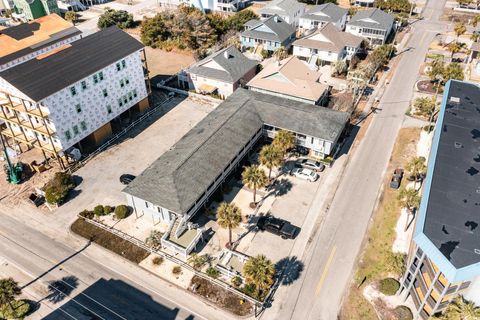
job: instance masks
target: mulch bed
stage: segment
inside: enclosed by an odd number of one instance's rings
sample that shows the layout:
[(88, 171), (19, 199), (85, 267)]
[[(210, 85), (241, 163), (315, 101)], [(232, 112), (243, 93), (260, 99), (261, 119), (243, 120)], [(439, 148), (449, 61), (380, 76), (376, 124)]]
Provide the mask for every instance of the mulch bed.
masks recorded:
[(253, 306), (250, 302), (246, 301), (242, 304), (240, 302), (241, 298), (237, 295), (218, 286), (214, 284), (209, 281), (204, 279), (197, 276), (194, 276), (191, 281), (191, 286), (190, 284), (189, 290), (201, 296), (216, 305), (231, 312), (236, 315), (241, 316), (246, 316), (252, 314), (253, 310)]
[(128, 241), (121, 238), (92, 224), (85, 221), (84, 219), (78, 218), (70, 227), (73, 232), (87, 239), (92, 239), (93, 242), (137, 264), (146, 258), (150, 253), (144, 249), (137, 246)]

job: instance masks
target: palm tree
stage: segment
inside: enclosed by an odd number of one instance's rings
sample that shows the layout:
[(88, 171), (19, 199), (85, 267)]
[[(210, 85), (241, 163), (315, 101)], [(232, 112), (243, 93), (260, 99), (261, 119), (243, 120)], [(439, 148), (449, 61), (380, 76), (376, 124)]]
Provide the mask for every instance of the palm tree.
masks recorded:
[(457, 39), (467, 31), (465, 24), (464, 24), (460, 22), (454, 26), (454, 31), (457, 37)]
[(259, 159), (261, 164), (266, 166), (269, 170), (268, 178), (269, 182), (271, 177), (271, 172), (274, 167), (279, 167), (282, 163), (282, 155), (278, 148), (272, 144), (268, 145), (265, 145), (261, 150)]
[(474, 303), (464, 299), (462, 296), (458, 296), (447, 308), (444, 315), (445, 319), (466, 320), (476, 320), (480, 319), (480, 307), (477, 307)]
[(448, 49), (451, 53), (451, 58), (453, 58), (455, 54), (461, 51), (463, 46), (458, 42), (452, 42), (448, 45)]
[(288, 57), (288, 53), (286, 49), (282, 46), (274, 51), (273, 56), (278, 60), (276, 61), (280, 61), (287, 58)]
[[(418, 195), (418, 191), (414, 189), (410, 189), (402, 188), (399, 193), (398, 198), (400, 202), (401, 207), (406, 208), (408, 213), (412, 214), (415, 209), (419, 207), (420, 203), (420, 196)], [(408, 228), (409, 224), (409, 220), (407, 217), (406, 224), (404, 230), (405, 232)]]
[(267, 182), (267, 177), (264, 171), (260, 169), (258, 165), (252, 165), (248, 167), (245, 167), (242, 173), (242, 182), (248, 186), (249, 188), (253, 189), (253, 204), (256, 205), (256, 192), (258, 188), (262, 188), (266, 186)]
[(3, 306), (7, 304), (13, 309), (11, 302), (13, 302), (17, 296), (21, 294), (21, 290), (19, 287), (17, 282), (12, 279), (14, 278), (6, 278), (4, 279), (0, 279), (0, 306)]
[(471, 21), (472, 26), (476, 28), (478, 24), (480, 21), (480, 15), (476, 15)]
[(272, 144), (277, 147), (280, 152), (285, 156), (287, 150), (295, 146), (295, 138), (294, 134), (290, 131), (285, 130), (281, 130), (279, 131), (278, 131), (273, 140)]
[(472, 33), (471, 37), (470, 35), (470, 40), (472, 40), (474, 42), (478, 42), (480, 38), (480, 34), (478, 33)]
[(255, 286), (257, 297), (260, 297), (264, 290), (268, 290), (271, 286), (273, 284), (275, 272), (275, 268), (272, 262), (263, 255), (258, 255), (255, 257), (250, 257), (245, 263), (243, 267), (243, 274), (246, 280), (246, 284), (254, 284)]
[(192, 253), (188, 259), (187, 262), (195, 269), (200, 269), (207, 261), (207, 259), (205, 255), (198, 255), (198, 253)]
[(232, 229), (238, 227), (241, 221), (241, 211), (239, 207), (232, 203), (222, 202), (217, 210), (217, 224), (223, 228), (228, 229), (229, 233), (229, 238), (228, 247), (230, 248), (232, 245)]
[(415, 181), (415, 184), (423, 178), (426, 172), (427, 168), (425, 164), (426, 160), (424, 157), (415, 157), (410, 160), (406, 165), (406, 169), (409, 173), (411, 178)]
[(77, 13), (73, 11), (67, 11), (65, 14), (65, 20), (70, 21), (75, 27), (75, 24), (77, 20)]

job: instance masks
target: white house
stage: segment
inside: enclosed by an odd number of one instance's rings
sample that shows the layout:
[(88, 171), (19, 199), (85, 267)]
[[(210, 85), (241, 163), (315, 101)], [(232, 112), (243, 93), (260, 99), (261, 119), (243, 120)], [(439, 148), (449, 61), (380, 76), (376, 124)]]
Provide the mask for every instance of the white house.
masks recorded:
[(1, 133), (6, 139), (14, 141), (20, 150), (22, 145), (28, 148), (35, 147), (59, 159), (72, 147), (77, 147), (81, 150), (100, 144), (112, 133), (111, 121), (134, 107), (140, 111), (148, 107), (148, 93), (144, 71), (144, 58), (143, 45), (135, 39), (116, 27), (110, 27), (76, 41), (67, 44), (0, 72), (0, 118), (6, 122), (7, 126)]
[(302, 38), (297, 40), (293, 43), (293, 54), (301, 59), (306, 61), (311, 64), (314, 64), (319, 62), (328, 64), (333, 63), (339, 60), (350, 60), (358, 51), (361, 47), (363, 38), (349, 33), (343, 32), (338, 29), (331, 23), (328, 23), (312, 33), (306, 35)]
[(344, 30), (347, 20), (348, 10), (340, 7), (335, 4), (331, 3), (325, 3), (325, 4), (313, 6), (300, 17), (299, 24), (300, 31), (303, 32), (307, 30), (323, 27), (325, 24), (330, 23), (336, 26), (340, 30)]
[(179, 86), (186, 89), (194, 90), (199, 93), (210, 94), (216, 94), (222, 97), (227, 97), (231, 94), (241, 85), (246, 83), (255, 76), (258, 63), (245, 57), (242, 53), (232, 45), (209, 56), (197, 63), (178, 75)]
[(281, 17), (284, 21), (296, 28), (298, 25), (300, 18), (305, 12), (306, 5), (295, 0), (276, 0), (261, 8), (259, 12), (262, 18), (268, 18), (272, 16), (277, 15)]
[(381, 45), (385, 43), (395, 27), (395, 22), (393, 16), (377, 8), (372, 8), (374, 9), (361, 10), (356, 13), (347, 24), (346, 28), (346, 32), (363, 37), (369, 40), (370, 44), (374, 46)]
[[(214, 11), (225, 12), (237, 12), (245, 7), (245, 0), (178, 0), (177, 5), (185, 1), (186, 4), (197, 8), (204, 12)], [(170, 0), (163, 0), (161, 1), (166, 4), (167, 6)]]

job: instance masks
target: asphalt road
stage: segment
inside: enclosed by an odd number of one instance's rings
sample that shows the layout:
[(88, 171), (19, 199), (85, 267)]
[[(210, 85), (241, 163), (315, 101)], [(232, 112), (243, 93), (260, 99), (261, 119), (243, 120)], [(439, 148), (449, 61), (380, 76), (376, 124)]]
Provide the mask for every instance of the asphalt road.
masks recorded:
[(272, 309), (265, 312), (262, 319), (273, 319), (332, 320), (337, 318), (345, 291), (349, 284), (357, 257), (368, 226), (396, 138), (412, 96), (420, 65), (423, 61), (429, 45), (436, 33), (444, 31), (445, 25), (438, 22), (446, 0), (430, 0), (424, 12), (425, 19), (412, 25), (412, 35), (406, 46), (406, 50), (397, 57), (400, 61), (393, 77), (380, 100), (379, 110), (374, 116), (366, 135), (353, 155), (345, 170), (344, 175), (324, 221), (305, 258), (305, 268), (300, 278), (289, 287), (285, 296), (275, 301)]
[[(94, 245), (90, 245), (85, 241), (81, 243), (80, 248), (76, 250), (26, 225), (22, 225), (16, 220), (0, 211), (0, 259), (5, 261), (0, 270), (2, 276), (12, 276), (19, 282), (28, 298), (35, 301), (41, 300), (42, 310), (33, 314), (31, 319), (126, 319), (164, 319), (168, 320), (179, 319), (231, 319), (230, 315), (222, 311), (211, 308), (199, 299), (193, 299), (191, 295), (126, 261)], [(15, 266), (16, 274), (4, 274), (4, 265)], [(58, 283), (53, 289), (47, 290), (48, 284), (52, 282)]]

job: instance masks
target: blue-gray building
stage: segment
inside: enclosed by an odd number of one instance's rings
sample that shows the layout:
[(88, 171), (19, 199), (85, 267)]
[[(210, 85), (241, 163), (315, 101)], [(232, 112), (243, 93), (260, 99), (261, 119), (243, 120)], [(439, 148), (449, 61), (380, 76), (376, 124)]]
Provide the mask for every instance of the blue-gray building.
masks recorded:
[(416, 307), (414, 319), (426, 319), (443, 311), (455, 297), (462, 295), (480, 305), (480, 87), (476, 84), (450, 80), (447, 84), (436, 126), (432, 148), (428, 163), (428, 169), (409, 256), (407, 270), (402, 280), (401, 293), (406, 297), (411, 296)]

